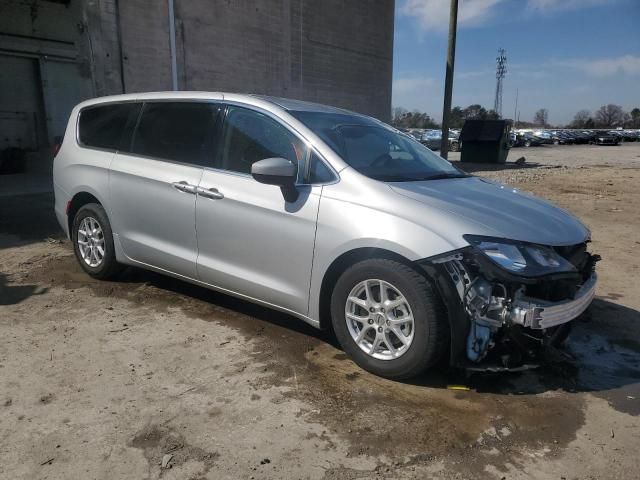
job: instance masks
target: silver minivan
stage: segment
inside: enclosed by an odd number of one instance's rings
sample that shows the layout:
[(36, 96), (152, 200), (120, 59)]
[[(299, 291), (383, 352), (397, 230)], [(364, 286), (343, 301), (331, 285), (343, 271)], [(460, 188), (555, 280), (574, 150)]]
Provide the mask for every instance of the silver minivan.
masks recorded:
[(54, 164), (55, 213), (72, 243), (80, 265), (90, 276), (111, 279), (126, 265), (153, 270), (286, 312), (319, 328), (332, 329), (344, 350), (362, 367), (381, 376), (399, 379), (413, 376), (446, 358), (451, 365), (474, 369), (511, 370), (536, 364), (547, 349), (564, 341), (571, 322), (588, 307), (596, 291), (595, 256), (586, 251), (591, 232), (568, 212), (519, 190), (462, 172), (411, 137), (375, 119), (341, 109), (301, 101), (250, 95), (195, 92), (169, 92), (123, 95), (90, 100), (75, 107)]

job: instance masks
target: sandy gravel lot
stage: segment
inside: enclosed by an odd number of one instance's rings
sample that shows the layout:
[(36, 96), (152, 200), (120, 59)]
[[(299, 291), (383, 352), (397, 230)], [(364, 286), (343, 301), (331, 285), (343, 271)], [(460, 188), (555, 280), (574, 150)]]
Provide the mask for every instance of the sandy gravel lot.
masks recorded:
[[(569, 350), (575, 361), (521, 374), (464, 376), (454, 372), (436, 372), (409, 383), (386, 381), (362, 371), (345, 356), (328, 333), (319, 332), (290, 317), (152, 273), (129, 269), (115, 282), (98, 282), (83, 274), (53, 217), (51, 193), (0, 196), (0, 479), (252, 479), (301, 478), (352, 479), (361, 478), (614, 479), (638, 478), (640, 467), (640, 297), (640, 144), (625, 144), (618, 147), (565, 146), (513, 149), (509, 161), (525, 155), (524, 166), (464, 165), (470, 171), (546, 197), (579, 216), (593, 231), (592, 251), (601, 254), (599, 296), (570, 337)], [(448, 390), (451, 384), (465, 384), (470, 390)]]

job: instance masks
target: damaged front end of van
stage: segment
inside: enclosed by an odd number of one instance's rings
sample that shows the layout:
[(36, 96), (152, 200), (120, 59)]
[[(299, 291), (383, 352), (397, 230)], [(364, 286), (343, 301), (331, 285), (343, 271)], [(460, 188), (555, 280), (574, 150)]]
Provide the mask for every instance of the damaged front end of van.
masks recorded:
[(451, 364), (468, 370), (489, 371), (520, 370), (538, 366), (555, 353), (568, 334), (572, 322), (586, 310), (594, 298), (597, 280), (595, 265), (601, 258), (587, 251), (588, 242), (566, 246), (547, 246), (493, 237), (465, 235), (468, 247), (423, 260), (420, 264), (435, 282), (448, 311), (451, 328)]

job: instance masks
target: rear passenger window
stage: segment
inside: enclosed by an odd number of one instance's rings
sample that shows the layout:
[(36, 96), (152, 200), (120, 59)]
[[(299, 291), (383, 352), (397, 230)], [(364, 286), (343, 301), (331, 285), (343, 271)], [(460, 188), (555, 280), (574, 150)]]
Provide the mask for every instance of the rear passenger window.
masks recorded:
[(113, 150), (117, 150), (130, 114), (139, 108), (139, 104), (129, 103), (123, 104), (109, 104), (86, 108), (81, 111), (79, 122), (79, 141), (83, 146)]
[(159, 102), (157, 103), (146, 103), (132, 142), (131, 152), (136, 154), (204, 166), (210, 166), (213, 155), (215, 131), (219, 116), (219, 108), (216, 104), (191, 102)]

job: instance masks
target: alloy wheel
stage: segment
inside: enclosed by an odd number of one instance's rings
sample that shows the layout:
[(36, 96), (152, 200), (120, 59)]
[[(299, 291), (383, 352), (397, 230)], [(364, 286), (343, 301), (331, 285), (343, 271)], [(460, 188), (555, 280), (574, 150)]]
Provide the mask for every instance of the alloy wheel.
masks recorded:
[(91, 217), (85, 217), (81, 222), (78, 228), (77, 243), (80, 255), (85, 263), (89, 266), (93, 268), (100, 266), (103, 261), (105, 253), (105, 247), (104, 234), (101, 226), (95, 218)]
[(345, 308), (345, 317), (350, 335), (359, 348), (371, 357), (381, 360), (390, 360), (398, 358), (407, 352), (413, 340), (415, 328), (412, 310), (406, 298), (398, 289), (388, 282), (378, 279), (368, 279), (358, 283), (351, 291), (347, 298)]

